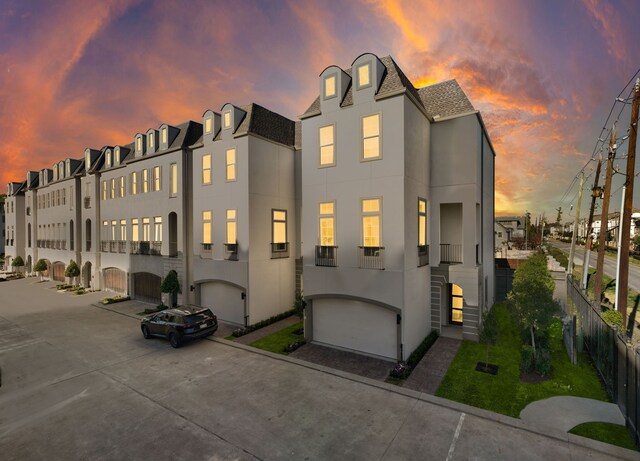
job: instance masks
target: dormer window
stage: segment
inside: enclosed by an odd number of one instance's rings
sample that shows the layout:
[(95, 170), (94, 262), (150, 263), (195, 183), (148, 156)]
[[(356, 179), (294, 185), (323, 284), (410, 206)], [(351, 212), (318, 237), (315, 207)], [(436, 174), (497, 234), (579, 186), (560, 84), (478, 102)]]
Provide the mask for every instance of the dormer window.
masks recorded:
[(142, 150), (142, 138), (140, 137), (139, 136), (136, 140), (136, 148), (138, 152), (141, 152)]
[(68, 159), (66, 162), (66, 175), (68, 178), (71, 174), (71, 167), (70, 162)]
[(371, 84), (371, 67), (369, 63), (367, 63), (362, 65), (357, 68), (357, 87), (358, 89), (370, 86)]
[(227, 128), (231, 127), (231, 113), (230, 111), (226, 111), (223, 115), (223, 128), (227, 129)]
[(89, 170), (91, 167), (91, 161), (90, 152), (87, 150), (85, 153), (85, 164), (86, 170)]
[(163, 144), (167, 144), (168, 138), (168, 131), (166, 127), (163, 127), (161, 131), (161, 141)]
[(106, 165), (107, 167), (111, 167), (112, 165), (112, 154), (111, 150), (107, 150), (106, 155)]
[(205, 133), (207, 134), (211, 134), (212, 130), (212, 119), (213, 118), (209, 117), (205, 119)]
[(54, 165), (53, 170), (53, 179), (54, 181), (58, 179), (58, 169), (57, 165)]
[(154, 147), (154, 139), (153, 133), (151, 133), (148, 138), (148, 145), (149, 149), (153, 149)]
[(115, 164), (118, 165), (120, 164), (120, 148), (118, 147), (116, 147), (114, 151), (115, 160)]
[(327, 77), (324, 79), (324, 98), (326, 99), (331, 98), (336, 96), (336, 75), (332, 75)]

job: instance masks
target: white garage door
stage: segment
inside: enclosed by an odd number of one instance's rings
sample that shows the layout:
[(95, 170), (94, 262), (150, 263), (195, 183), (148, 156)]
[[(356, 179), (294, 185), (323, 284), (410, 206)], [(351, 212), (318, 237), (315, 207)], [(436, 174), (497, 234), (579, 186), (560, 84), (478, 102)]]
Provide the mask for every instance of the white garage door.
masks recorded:
[(211, 308), (213, 312), (217, 315), (219, 319), (241, 325), (244, 325), (244, 301), (241, 296), (242, 292), (239, 288), (224, 283), (216, 282), (209, 282), (201, 285), (200, 300), (200, 305)]
[(318, 342), (394, 359), (397, 359), (397, 316), (393, 311), (374, 305), (352, 300), (336, 299), (314, 299), (313, 304), (313, 340)]

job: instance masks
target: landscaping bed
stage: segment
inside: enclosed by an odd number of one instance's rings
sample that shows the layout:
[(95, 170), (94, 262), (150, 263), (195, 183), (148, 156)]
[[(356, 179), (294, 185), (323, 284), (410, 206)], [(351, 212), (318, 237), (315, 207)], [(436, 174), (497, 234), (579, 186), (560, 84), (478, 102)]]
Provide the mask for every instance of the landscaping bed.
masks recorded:
[(574, 427), (568, 432), (573, 434), (608, 443), (628, 449), (633, 450), (637, 450), (629, 431), (623, 426), (615, 424), (602, 422), (590, 422), (588, 423), (584, 423)]
[(250, 346), (275, 353), (285, 355), (287, 355), (294, 350), (288, 350), (290, 345), (296, 343), (301, 345), (304, 344), (304, 337), (303, 322), (298, 322), (283, 329), (251, 343)]

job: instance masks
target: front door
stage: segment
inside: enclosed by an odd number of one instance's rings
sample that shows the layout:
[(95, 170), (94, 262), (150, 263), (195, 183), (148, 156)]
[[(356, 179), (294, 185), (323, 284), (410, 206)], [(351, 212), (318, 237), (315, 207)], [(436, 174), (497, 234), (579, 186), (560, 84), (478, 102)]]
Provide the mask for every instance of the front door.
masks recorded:
[(455, 284), (449, 284), (449, 295), (450, 300), (449, 319), (450, 324), (459, 325), (463, 325), (463, 291), (461, 287)]

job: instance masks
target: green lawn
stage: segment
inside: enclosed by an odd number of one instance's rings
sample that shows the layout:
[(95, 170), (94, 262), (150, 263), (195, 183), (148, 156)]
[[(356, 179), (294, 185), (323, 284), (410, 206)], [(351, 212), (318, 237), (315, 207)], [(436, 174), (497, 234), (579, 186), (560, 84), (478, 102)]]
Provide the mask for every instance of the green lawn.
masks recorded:
[(295, 330), (300, 330), (303, 326), (303, 322), (298, 322), (270, 335), (269, 335), (250, 344), (251, 346), (279, 354), (288, 355), (288, 353), (284, 351), (285, 347), (298, 340), (304, 339), (304, 334), (294, 334)]
[(499, 366), (499, 371), (496, 376), (475, 371), (477, 362), (486, 361), (486, 345), (464, 341), (436, 394), (441, 397), (515, 417), (519, 416), (520, 411), (528, 404), (534, 401), (560, 395), (568, 395), (584, 397), (607, 401), (607, 395), (586, 353), (579, 354), (577, 366), (571, 365), (562, 342), (562, 326), (560, 320), (555, 319), (551, 329), (550, 345), (553, 370), (551, 378), (539, 384), (520, 383), (520, 354), (522, 342), (514, 321), (506, 305), (497, 303), (494, 307), (499, 325), (499, 342), (491, 348), (489, 362)]
[(596, 422), (591, 422), (578, 425), (569, 431), (570, 433), (619, 446), (627, 449), (636, 450), (637, 449), (629, 432), (625, 426), (610, 423)]

